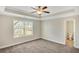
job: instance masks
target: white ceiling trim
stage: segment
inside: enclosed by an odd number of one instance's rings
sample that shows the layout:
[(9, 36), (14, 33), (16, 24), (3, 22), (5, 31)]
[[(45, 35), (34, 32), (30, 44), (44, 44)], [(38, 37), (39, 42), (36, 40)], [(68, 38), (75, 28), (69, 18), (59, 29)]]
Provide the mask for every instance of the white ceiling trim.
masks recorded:
[[(11, 7), (6, 7), (5, 10), (7, 12), (18, 14), (25, 15), (25, 16), (34, 17), (32, 18), (36, 17), (34, 18), (39, 18), (39, 16), (31, 15), (31, 13), (26, 12), (26, 11), (15, 8)], [(52, 13), (51, 11), (51, 14), (46, 16), (42, 16), (42, 18), (48, 18), (53, 16), (53, 17), (63, 14), (67, 12), (71, 12), (73, 8), (74, 10), (74, 7), (73, 7), (71, 8), (66, 8), (62, 10), (57, 10), (59, 11)]]
[[(71, 8), (65, 9), (54, 13), (48, 16), (42, 17), (41, 19), (35, 16), (33, 16), (29, 14), (24, 15), (13, 13), (7, 12), (5, 11), (5, 7), (0, 7), (0, 15), (15, 16), (16, 17), (28, 18), (36, 20), (45, 20), (52, 19), (56, 19), (64, 17), (73, 16), (78, 15), (79, 13), (75, 13), (75, 10), (77, 10), (77, 8), (73, 8), (75, 7)], [(25, 12), (24, 10), (23, 12)], [(19, 11), (20, 11), (20, 10), (19, 9)]]
[(57, 13), (53, 15), (51, 15), (48, 17), (43, 17), (42, 20), (54, 19), (59, 18), (71, 16), (75, 16), (76, 14), (75, 15), (75, 10), (74, 9), (71, 9), (67, 10)]
[(40, 20), (38, 18), (29, 16), (25, 15), (27, 16), (23, 15), (14, 13), (7, 12), (5, 11), (5, 7), (4, 6), (0, 6), (0, 15), (12, 16), (24, 18), (34, 19), (35, 20)]
[(38, 18), (27, 16), (17, 14), (6, 12), (1, 12), (0, 10), (0, 15), (4, 15), (9, 16), (19, 17), (28, 19), (39, 20)]
[(31, 17), (35, 17), (36, 19), (36, 16), (32, 15), (30, 14), (32, 13), (29, 13), (23, 10), (18, 9), (11, 7), (5, 7), (5, 12), (13, 13), (22, 15)]

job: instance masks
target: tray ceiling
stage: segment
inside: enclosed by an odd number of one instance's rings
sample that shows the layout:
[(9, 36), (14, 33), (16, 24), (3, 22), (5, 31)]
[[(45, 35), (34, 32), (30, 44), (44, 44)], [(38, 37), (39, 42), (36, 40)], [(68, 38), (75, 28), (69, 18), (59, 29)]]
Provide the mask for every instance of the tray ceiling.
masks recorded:
[[(6, 6), (6, 8), (14, 10), (17, 10), (16, 12), (17, 14), (17, 11), (22, 12), (23, 14), (23, 11), (25, 15), (33, 17), (38, 17), (40, 16), (36, 13), (32, 13), (34, 10), (30, 7), (37, 7), (35, 6)], [(72, 6), (48, 6), (48, 11), (50, 11), (50, 13), (48, 14), (44, 13), (43, 12), (42, 17), (47, 17), (48, 15), (48, 17), (57, 13), (61, 11), (63, 11), (67, 9), (72, 9), (74, 7)]]

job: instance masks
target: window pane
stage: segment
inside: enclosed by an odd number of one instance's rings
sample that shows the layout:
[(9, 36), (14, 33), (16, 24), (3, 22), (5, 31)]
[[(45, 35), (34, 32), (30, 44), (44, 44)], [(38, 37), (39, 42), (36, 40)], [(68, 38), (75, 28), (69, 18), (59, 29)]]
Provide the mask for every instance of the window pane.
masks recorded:
[(22, 37), (23, 35), (24, 30), (23, 32), (24, 25), (23, 22), (18, 20), (14, 20), (14, 38), (18, 37)]
[[(22, 21), (16, 21), (18, 22), (14, 23), (14, 28), (19, 28), (17, 29), (24, 28), (24, 25)], [(14, 22), (15, 22), (15, 21), (14, 20)]]
[(23, 29), (15, 29), (14, 34), (15, 39), (17, 37), (22, 37), (23, 35)]
[(25, 22), (25, 35), (32, 35), (33, 33), (33, 23), (31, 22)]
[(23, 21), (19, 20), (15, 20), (13, 21), (14, 27), (14, 38), (22, 37), (25, 36), (32, 35), (33, 33), (33, 22), (29, 21)]

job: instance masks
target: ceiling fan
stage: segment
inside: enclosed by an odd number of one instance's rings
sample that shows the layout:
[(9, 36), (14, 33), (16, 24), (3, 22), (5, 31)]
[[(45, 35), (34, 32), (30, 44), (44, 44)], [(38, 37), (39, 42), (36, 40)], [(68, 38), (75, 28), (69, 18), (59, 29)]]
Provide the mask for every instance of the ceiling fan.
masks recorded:
[(39, 15), (43, 15), (41, 14), (45, 13), (49, 14), (51, 12), (47, 11), (47, 8), (49, 7), (45, 6), (37, 6), (37, 8), (32, 7), (33, 10), (35, 10), (31, 13), (37, 13)]

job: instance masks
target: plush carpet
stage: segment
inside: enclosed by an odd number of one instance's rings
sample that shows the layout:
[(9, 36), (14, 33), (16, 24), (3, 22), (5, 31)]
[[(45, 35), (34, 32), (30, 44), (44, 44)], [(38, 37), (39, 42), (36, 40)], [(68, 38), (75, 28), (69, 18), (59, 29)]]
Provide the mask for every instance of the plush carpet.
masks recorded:
[(0, 49), (0, 52), (3, 53), (78, 53), (79, 51), (79, 49), (75, 48), (70, 48), (64, 45), (53, 42), (48, 41), (43, 39), (38, 39), (33, 41), (32, 41), (21, 44), (14, 46), (2, 49)]

